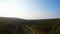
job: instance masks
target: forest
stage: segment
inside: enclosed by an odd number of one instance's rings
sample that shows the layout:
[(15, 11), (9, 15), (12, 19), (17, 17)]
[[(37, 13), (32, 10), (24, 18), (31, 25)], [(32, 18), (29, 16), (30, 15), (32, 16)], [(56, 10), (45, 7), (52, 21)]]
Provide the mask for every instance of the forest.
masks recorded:
[(0, 34), (60, 34), (60, 18), (48, 19), (42, 19), (32, 20), (28, 20), (16, 18), (8, 18), (0, 17)]

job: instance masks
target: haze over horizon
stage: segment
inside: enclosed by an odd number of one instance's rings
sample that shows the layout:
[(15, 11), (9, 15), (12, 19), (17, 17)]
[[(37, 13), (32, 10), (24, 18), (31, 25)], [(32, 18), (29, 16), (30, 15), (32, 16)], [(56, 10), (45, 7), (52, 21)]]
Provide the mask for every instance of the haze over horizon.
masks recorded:
[(0, 0), (0, 17), (14, 17), (26, 19), (41, 19), (54, 18), (60, 18), (60, 0)]

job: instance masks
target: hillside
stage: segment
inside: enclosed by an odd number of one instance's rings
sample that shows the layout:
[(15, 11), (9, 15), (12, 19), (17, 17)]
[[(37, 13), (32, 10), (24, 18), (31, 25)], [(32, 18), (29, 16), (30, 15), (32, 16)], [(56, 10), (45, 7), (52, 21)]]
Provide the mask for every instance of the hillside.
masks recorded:
[(0, 34), (60, 34), (60, 18), (48, 19), (42, 19), (32, 20), (28, 20), (16, 18), (12, 18), (0, 17)]

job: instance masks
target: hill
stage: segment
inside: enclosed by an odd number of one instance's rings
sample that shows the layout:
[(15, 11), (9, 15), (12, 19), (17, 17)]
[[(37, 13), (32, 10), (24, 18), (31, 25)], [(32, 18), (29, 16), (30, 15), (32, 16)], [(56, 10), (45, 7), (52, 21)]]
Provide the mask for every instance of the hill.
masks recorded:
[(60, 18), (48, 19), (42, 19), (32, 20), (28, 20), (16, 18), (10, 18), (4, 17), (0, 17), (0, 34), (60, 34)]

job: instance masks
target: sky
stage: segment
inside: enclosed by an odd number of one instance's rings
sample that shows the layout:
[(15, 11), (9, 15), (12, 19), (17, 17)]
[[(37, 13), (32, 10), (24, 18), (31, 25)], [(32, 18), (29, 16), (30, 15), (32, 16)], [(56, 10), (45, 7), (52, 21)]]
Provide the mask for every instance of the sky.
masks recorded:
[(60, 0), (0, 0), (0, 17), (14, 17), (26, 19), (46, 19), (49, 18), (47, 19), (52, 18), (60, 18)]

